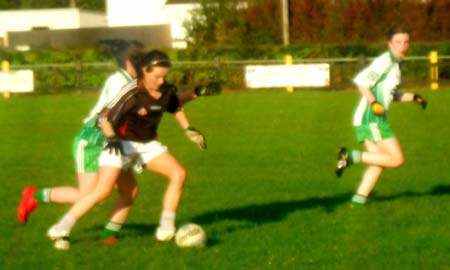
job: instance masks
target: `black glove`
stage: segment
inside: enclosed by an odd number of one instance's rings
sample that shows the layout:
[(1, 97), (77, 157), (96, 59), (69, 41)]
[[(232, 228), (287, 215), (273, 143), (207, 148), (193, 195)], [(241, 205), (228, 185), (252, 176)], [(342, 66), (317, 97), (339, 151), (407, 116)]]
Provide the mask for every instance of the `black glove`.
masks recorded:
[(161, 87), (159, 88), (166, 91), (172, 91), (176, 93), (178, 92), (178, 90), (177, 86), (173, 84), (166, 81), (165, 81)]
[(190, 140), (198, 145), (201, 150), (205, 150), (207, 148), (205, 139), (202, 133), (194, 128), (192, 127), (187, 127), (185, 131), (187, 136)]
[(106, 143), (104, 148), (105, 150), (109, 150), (109, 153), (112, 154), (119, 155), (124, 154), (123, 146), (120, 139), (115, 134), (114, 136), (108, 137), (106, 139)]
[(196, 86), (194, 89), (196, 95), (199, 96), (203, 96), (216, 95), (221, 93), (221, 84), (218, 82), (210, 82), (209, 84)]
[(427, 101), (421, 96), (417, 94), (414, 94), (413, 100), (421, 105), (422, 109), (426, 109), (427, 105)]

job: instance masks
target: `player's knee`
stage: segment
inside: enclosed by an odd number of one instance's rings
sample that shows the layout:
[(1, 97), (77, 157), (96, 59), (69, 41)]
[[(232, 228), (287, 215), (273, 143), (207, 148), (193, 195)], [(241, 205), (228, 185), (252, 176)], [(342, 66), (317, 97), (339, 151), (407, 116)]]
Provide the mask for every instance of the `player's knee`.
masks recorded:
[(129, 206), (133, 205), (134, 201), (134, 197), (133, 199), (131, 195), (129, 196), (123, 196), (122, 194), (121, 201), (123, 206)]
[(128, 205), (134, 204), (133, 203), (136, 198), (138, 194), (138, 186), (136, 185), (134, 186), (129, 188), (125, 190), (120, 190), (119, 192), (122, 202)]
[(178, 185), (183, 185), (187, 175), (186, 169), (185, 168), (181, 166), (174, 170), (173, 171), (170, 178), (172, 182)]
[(395, 168), (401, 167), (404, 163), (404, 159), (403, 155), (401, 155), (393, 157), (392, 162), (392, 167)]
[(95, 194), (96, 196), (96, 201), (98, 202), (102, 201), (108, 197), (110, 195), (111, 191), (110, 189), (103, 189), (105, 188), (96, 190)]
[(137, 197), (139, 193), (139, 189), (137, 185), (132, 189), (131, 194), (131, 199), (134, 201)]

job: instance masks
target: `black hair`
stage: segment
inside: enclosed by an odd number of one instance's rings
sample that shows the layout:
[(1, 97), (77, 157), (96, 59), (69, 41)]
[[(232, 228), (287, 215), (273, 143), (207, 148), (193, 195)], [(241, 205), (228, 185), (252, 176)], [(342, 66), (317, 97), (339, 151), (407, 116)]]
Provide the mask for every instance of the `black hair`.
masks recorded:
[(159, 50), (151, 50), (150, 52), (146, 53), (142, 53), (136, 54), (130, 57), (131, 62), (133, 65), (137, 73), (137, 78), (143, 78), (142, 68), (145, 67), (150, 70), (154, 67), (163, 67), (170, 68), (171, 64), (169, 56), (165, 53)]
[(144, 45), (140, 42), (136, 40), (109, 39), (105, 40), (102, 40), (98, 43), (102, 46), (101, 50), (114, 58), (118, 66), (125, 69), (125, 63), (127, 59), (131, 58), (132, 55), (135, 54), (144, 49)]
[(392, 39), (395, 34), (405, 33), (408, 34), (410, 33), (409, 29), (405, 26), (401, 25), (392, 25), (388, 30), (386, 37), (386, 40), (389, 41)]

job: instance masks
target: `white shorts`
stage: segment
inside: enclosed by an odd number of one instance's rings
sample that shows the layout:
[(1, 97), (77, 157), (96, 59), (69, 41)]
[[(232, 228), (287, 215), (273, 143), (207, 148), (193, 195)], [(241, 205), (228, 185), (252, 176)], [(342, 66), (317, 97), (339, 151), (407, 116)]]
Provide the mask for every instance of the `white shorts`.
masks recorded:
[(144, 143), (131, 141), (122, 140), (122, 143), (124, 151), (124, 155), (111, 154), (109, 149), (103, 150), (99, 158), (99, 166), (110, 166), (120, 168), (125, 170), (129, 169), (132, 164), (137, 164), (137, 167), (143, 166), (153, 159), (162, 154), (168, 151), (168, 148), (160, 143), (159, 141), (152, 141)]

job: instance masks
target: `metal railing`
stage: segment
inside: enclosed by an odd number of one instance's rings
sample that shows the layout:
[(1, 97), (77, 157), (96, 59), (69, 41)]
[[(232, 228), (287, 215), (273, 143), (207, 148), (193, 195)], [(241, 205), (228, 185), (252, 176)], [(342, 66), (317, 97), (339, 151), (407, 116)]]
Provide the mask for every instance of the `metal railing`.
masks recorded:
[[(68, 91), (100, 88), (104, 81), (116, 68), (114, 62), (97, 62), (93, 63), (75, 62), (74, 63), (44, 64), (11, 65), (11, 70), (18, 70), (25, 69), (34, 70), (35, 92), (60, 91)], [(284, 60), (253, 60), (223, 61), (217, 59), (209, 61), (174, 61), (171, 72), (168, 79), (178, 85), (181, 89), (191, 87), (200, 81), (211, 80), (221, 80), (226, 88), (233, 89), (245, 89), (245, 65), (273, 65), (284, 64)], [(353, 58), (325, 58), (303, 59), (293, 59), (293, 64), (326, 63), (330, 65), (330, 89), (344, 89), (352, 86), (352, 77), (373, 59), (369, 57), (355, 57)], [(403, 84), (427, 87), (430, 81), (430, 61), (428, 56), (407, 56), (401, 63)], [(438, 62), (440, 81), (444, 84), (450, 84), (450, 56), (440, 56)]]

